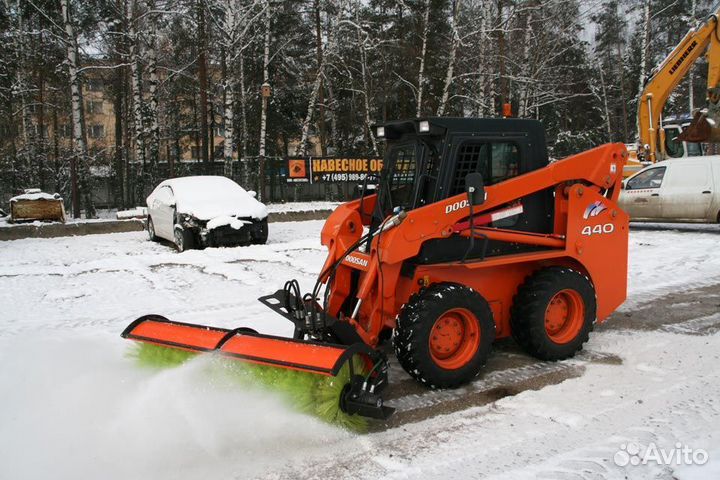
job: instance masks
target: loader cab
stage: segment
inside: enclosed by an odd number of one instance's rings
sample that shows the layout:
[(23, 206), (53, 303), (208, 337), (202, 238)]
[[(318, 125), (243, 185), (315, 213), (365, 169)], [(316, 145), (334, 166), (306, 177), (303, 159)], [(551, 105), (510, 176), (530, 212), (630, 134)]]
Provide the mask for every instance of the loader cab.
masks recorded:
[[(489, 118), (491, 119), (439, 117), (390, 122), (375, 127), (377, 137), (386, 142), (384, 162), (378, 188), (378, 208), (374, 219), (376, 224), (395, 209), (411, 210), (464, 193), (466, 177), (471, 173), (481, 173), (485, 186), (491, 186), (519, 175), (545, 167), (549, 163), (544, 129), (538, 120)], [(552, 190), (529, 195), (523, 199), (524, 214), (496, 222), (491, 226), (544, 233), (550, 232), (552, 227)], [(438, 260), (429, 252), (427, 261)], [(452, 247), (462, 250), (462, 246)]]

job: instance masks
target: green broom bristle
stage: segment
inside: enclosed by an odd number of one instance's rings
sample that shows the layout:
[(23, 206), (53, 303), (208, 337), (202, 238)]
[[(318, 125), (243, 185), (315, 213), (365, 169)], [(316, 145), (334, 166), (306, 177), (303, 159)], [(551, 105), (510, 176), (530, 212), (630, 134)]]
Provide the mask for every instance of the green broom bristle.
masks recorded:
[[(368, 422), (367, 418), (357, 415), (349, 415), (341, 410), (340, 405), (340, 399), (342, 391), (345, 386), (350, 380), (350, 372), (349, 363), (346, 363), (342, 368), (336, 377), (322, 377), (315, 391), (314, 400), (315, 405), (314, 414), (325, 421), (329, 423), (338, 425), (349, 430), (363, 432), (367, 430)], [(357, 357), (353, 357), (353, 371), (357, 374), (363, 375), (367, 373), (364, 362)]]
[[(350, 380), (349, 364), (345, 364), (336, 377), (331, 377), (305, 372), (257, 364), (234, 361), (219, 357), (213, 364), (212, 374), (220, 374), (237, 382), (242, 386), (251, 388), (259, 386), (268, 391), (280, 393), (283, 399), (292, 407), (300, 412), (313, 415), (328, 423), (337, 425), (343, 428), (358, 432), (366, 431), (369, 422), (366, 418), (358, 415), (348, 415), (340, 409), (340, 399), (343, 388)], [(176, 367), (197, 356), (197, 353), (141, 342), (137, 342), (127, 355), (135, 359), (141, 366), (163, 368)], [(353, 371), (362, 375), (368, 372), (362, 359), (353, 357)]]
[(132, 346), (128, 351), (127, 356), (134, 359), (138, 364), (144, 367), (164, 368), (179, 366), (197, 355), (195, 352), (166, 347), (154, 344), (139, 342), (134, 342)]

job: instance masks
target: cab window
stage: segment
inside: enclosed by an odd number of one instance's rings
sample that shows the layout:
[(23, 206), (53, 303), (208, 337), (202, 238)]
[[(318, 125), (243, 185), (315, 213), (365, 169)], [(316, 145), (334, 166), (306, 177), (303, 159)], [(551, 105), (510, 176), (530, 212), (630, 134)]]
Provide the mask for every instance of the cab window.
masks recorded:
[(389, 179), (388, 179), (390, 194), (391, 208), (400, 206), (405, 208), (409, 208), (413, 198), (415, 179), (417, 171), (417, 143), (395, 146), (389, 153), (388, 157), (388, 165), (391, 170)]
[(667, 128), (665, 131), (665, 149), (669, 157), (675, 158), (684, 157), (684, 151), (683, 142), (677, 139), (680, 134), (679, 128)]
[(626, 190), (660, 188), (666, 171), (666, 167), (656, 167), (640, 173), (626, 182)]
[(705, 154), (704, 151), (702, 143), (686, 142), (687, 154), (689, 156), (701, 156)]
[(461, 144), (457, 152), (455, 174), (451, 187), (450, 196), (456, 195), (465, 191), (465, 178), (469, 173), (476, 172), (481, 173), (486, 185), (492, 185), (518, 175), (520, 156), (518, 146), (510, 142), (492, 142), (471, 140)]

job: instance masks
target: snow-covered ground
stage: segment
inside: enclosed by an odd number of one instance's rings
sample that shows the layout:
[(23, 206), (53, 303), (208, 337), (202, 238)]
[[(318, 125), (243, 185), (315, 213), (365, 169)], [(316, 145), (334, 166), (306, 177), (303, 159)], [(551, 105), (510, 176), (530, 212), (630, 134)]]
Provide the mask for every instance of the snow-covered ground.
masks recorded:
[[(354, 435), (291, 411), (266, 393), (242, 391), (204, 374), (205, 358), (174, 370), (158, 372), (139, 369), (125, 355), (127, 344), (118, 335), (131, 320), (145, 313), (158, 313), (180, 321), (225, 326), (247, 325), (267, 333), (289, 334), (290, 326), (256, 301), (257, 297), (280, 288), (286, 279), (297, 278), (304, 290), (310, 289), (325, 256), (318, 237), (323, 221), (272, 223), (269, 245), (175, 253), (169, 246), (148, 242), (143, 232), (0, 242), (0, 478), (24, 479), (67, 478), (292, 478), (617, 478), (717, 478), (720, 474), (720, 340), (716, 328), (702, 334), (693, 328), (635, 330), (601, 327), (590, 337), (589, 356), (619, 359), (615, 362), (589, 362), (582, 358), (550, 366), (579, 368), (580, 374), (537, 390), (529, 389), (483, 406), (473, 406), (371, 434)], [(720, 230), (712, 229), (639, 230), (631, 233), (629, 300), (612, 322), (621, 323), (624, 315), (672, 293), (720, 283)], [(678, 443), (709, 452), (709, 464), (689, 467), (647, 465), (619, 467), (613, 461), (622, 445), (651, 443), (668, 450)], [(711, 316), (692, 320), (700, 326), (716, 325), (720, 320)], [(392, 400), (398, 405), (415, 401), (409, 397)], [(477, 388), (491, 379), (478, 379)], [(393, 371), (395, 382), (404, 374)]]

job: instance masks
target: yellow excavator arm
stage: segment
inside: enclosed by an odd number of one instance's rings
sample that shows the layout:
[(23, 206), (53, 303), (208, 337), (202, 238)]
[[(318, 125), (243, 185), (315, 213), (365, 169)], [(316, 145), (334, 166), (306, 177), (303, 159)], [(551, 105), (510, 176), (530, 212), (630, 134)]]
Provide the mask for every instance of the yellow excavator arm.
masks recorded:
[[(664, 131), (659, 128), (663, 109), (670, 95), (690, 70), (696, 61), (705, 53), (708, 61), (707, 83), (708, 87), (708, 111), (707, 116), (717, 123), (720, 97), (720, 35), (718, 17), (720, 13), (720, 3), (713, 7), (713, 12), (702, 22), (690, 30), (673, 50), (654, 71), (648, 80), (641, 94), (638, 109), (639, 149), (643, 160), (653, 162), (657, 161), (658, 145), (658, 131), (660, 136), (659, 148), (664, 154)], [(702, 122), (704, 126), (704, 134), (686, 138), (690, 141), (703, 141), (699, 137), (708, 137), (710, 126), (705, 119), (696, 117), (692, 125)]]

